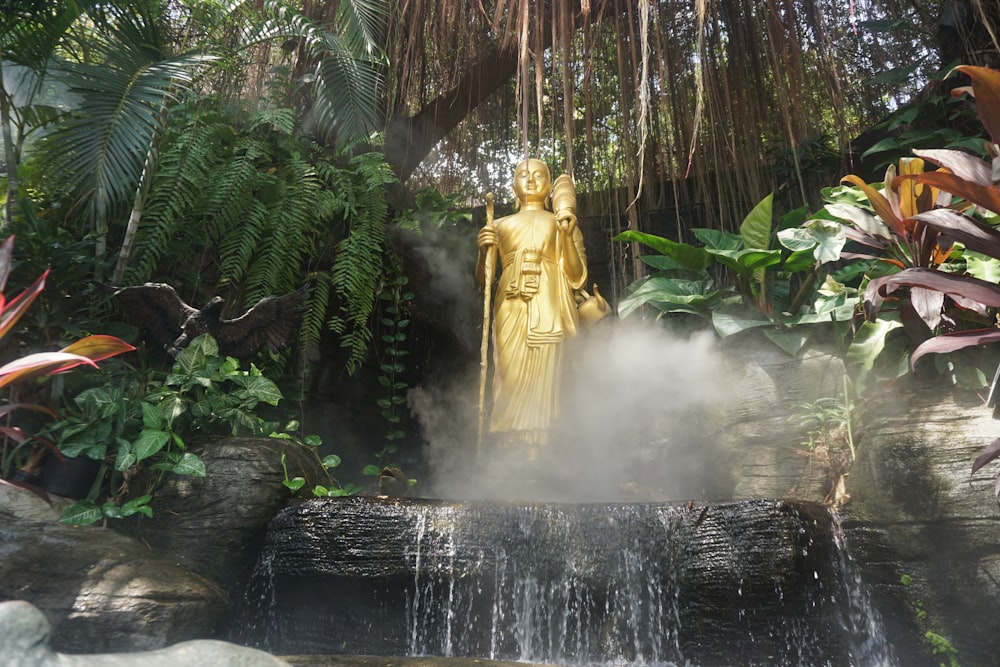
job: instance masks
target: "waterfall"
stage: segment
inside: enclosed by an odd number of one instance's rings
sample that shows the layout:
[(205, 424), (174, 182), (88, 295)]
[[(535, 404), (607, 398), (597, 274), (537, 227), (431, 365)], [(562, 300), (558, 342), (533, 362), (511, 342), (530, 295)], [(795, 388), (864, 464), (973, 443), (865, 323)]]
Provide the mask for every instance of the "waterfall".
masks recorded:
[(838, 520), (824, 507), (813, 503), (763, 500), (709, 504), (534, 504), (362, 499), (308, 501), (285, 510), (273, 521), (258, 572), (250, 585), (241, 641), (285, 655), (316, 653), (459, 656), (568, 665), (691, 666), (739, 665), (895, 667), (891, 649), (879, 628), (879, 619), (853, 569)]

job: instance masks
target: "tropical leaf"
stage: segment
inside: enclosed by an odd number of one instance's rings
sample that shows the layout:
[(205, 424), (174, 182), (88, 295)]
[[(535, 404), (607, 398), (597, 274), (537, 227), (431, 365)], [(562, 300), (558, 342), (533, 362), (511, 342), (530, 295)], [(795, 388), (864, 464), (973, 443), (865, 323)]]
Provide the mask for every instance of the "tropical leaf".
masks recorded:
[(137, 349), (133, 346), (113, 336), (95, 334), (76, 341), (63, 348), (60, 352), (84, 356), (96, 362)]
[(968, 276), (963, 276), (920, 267), (906, 269), (895, 274), (874, 279), (869, 282), (864, 295), (865, 311), (871, 318), (881, 305), (883, 298), (894, 292), (900, 287), (918, 287), (937, 291), (952, 297), (968, 299), (989, 307), (1000, 307), (1000, 286)]
[(891, 318), (882, 317), (875, 321), (867, 321), (862, 324), (848, 348), (846, 356), (846, 361), (857, 368), (854, 378), (855, 386), (860, 395), (863, 391), (866, 378), (870, 373), (878, 357), (886, 347), (887, 336), (895, 329), (902, 327), (901, 322), (896, 318)]
[(75, 525), (85, 525), (93, 523), (102, 519), (104, 515), (100, 507), (92, 501), (85, 500), (74, 503), (65, 509), (59, 519), (60, 522)]
[(919, 183), (928, 184), (963, 198), (970, 202), (983, 207), (995, 213), (1000, 214), (1000, 190), (991, 186), (985, 186), (966, 180), (954, 175), (939, 170), (916, 175), (905, 175), (897, 177), (894, 182), (911, 179)]
[(1000, 341), (1000, 329), (993, 327), (989, 328), (944, 334), (936, 336), (921, 343), (911, 354), (911, 367), (915, 365), (917, 360), (925, 355), (935, 353), (939, 354), (952, 352), (970, 347), (994, 343)]
[[(2, 313), (0, 313), (0, 338), (7, 334), (41, 292), (44, 288), (46, 279), (49, 274), (48, 268), (39, 278), (10, 302), (2, 303)], [(13, 240), (12, 236), (8, 241)]]
[(985, 447), (977, 457), (974, 462), (972, 468), (972, 474), (974, 474), (986, 464), (1000, 456), (1000, 438), (998, 438)]
[(713, 290), (711, 280), (687, 280), (654, 276), (646, 280), (632, 293), (620, 300), (618, 306), (618, 314), (621, 319), (627, 317), (644, 304), (653, 303), (663, 312), (686, 312), (708, 318), (711, 305), (717, 302), (724, 290)]
[(968, 76), (972, 79), (976, 106), (979, 117), (994, 143), (1000, 143), (1000, 71), (984, 67), (965, 65), (955, 68)]
[(52, 75), (65, 84), (79, 102), (41, 142), (46, 155), (46, 166), (55, 171), (100, 229), (107, 224), (109, 211), (132, 202), (149, 149), (163, 132), (163, 110), (186, 91), (200, 67), (215, 60), (214, 56), (195, 53), (168, 56), (160, 50), (155, 18), (138, 11), (114, 11), (113, 28), (108, 34), (97, 33), (91, 43), (92, 57), (88, 62), (62, 62)]
[(880, 192), (856, 175), (851, 174), (842, 178), (840, 182), (847, 182), (861, 189), (866, 195), (871, 206), (882, 221), (898, 236), (905, 238), (906, 233), (901, 221), (897, 215), (888, 199)]
[(81, 365), (90, 365), (97, 368), (97, 364), (85, 356), (60, 352), (45, 352), (27, 355), (0, 367), (0, 389), (16, 382), (25, 381), (43, 375), (66, 371)]
[(920, 221), (937, 230), (943, 235), (954, 241), (961, 243), (971, 250), (996, 258), (1000, 258), (1000, 231), (985, 225), (967, 215), (951, 209), (935, 209), (927, 212), (917, 214), (912, 218)]
[(170, 435), (167, 431), (143, 429), (133, 444), (133, 448), (134, 462), (138, 462), (150, 457), (160, 451), (170, 441)]
[(721, 338), (737, 334), (750, 329), (768, 326), (773, 326), (774, 323), (760, 312), (740, 307), (720, 308), (712, 311), (712, 320), (713, 326)]
[(744, 219), (740, 227), (740, 234), (747, 248), (769, 250), (771, 246), (771, 236), (773, 209), (773, 192), (759, 202)]
[(279, 0), (267, 0), (265, 7), (272, 17), (247, 38), (247, 45), (268, 41), (295, 39), (302, 40), (306, 52), (314, 63), (309, 79), (315, 99), (313, 115), (321, 134), (334, 134), (343, 146), (367, 138), (378, 122), (378, 102), (383, 82), (377, 63), (384, 59), (378, 38), (389, 12), (385, 3), (362, 0), (349, 0), (339, 3), (337, 20), (331, 32), (313, 21), (300, 10)]
[(694, 271), (702, 271), (710, 264), (711, 258), (705, 250), (689, 244), (676, 242), (666, 238), (632, 230), (628, 230), (611, 239), (615, 241), (641, 243), (674, 260), (685, 268)]
[(763, 329), (764, 335), (782, 350), (791, 356), (796, 356), (801, 349), (803, 348), (809, 337), (809, 333), (801, 329), (784, 330), (780, 329)]
[(992, 170), (990, 164), (981, 159), (962, 151), (942, 149), (927, 149), (925, 150), (913, 150), (914, 154), (933, 163), (946, 168), (958, 178), (985, 186), (992, 185)]

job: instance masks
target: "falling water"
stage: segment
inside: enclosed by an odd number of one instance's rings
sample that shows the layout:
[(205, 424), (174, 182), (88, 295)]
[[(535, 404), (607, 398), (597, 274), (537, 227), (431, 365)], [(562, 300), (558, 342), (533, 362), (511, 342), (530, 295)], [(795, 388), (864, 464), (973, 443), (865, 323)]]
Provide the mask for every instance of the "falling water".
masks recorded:
[(863, 586), (852, 569), (840, 526), (825, 508), (816, 504), (767, 501), (715, 504), (604, 504), (594, 505), (459, 503), (352, 499), (348, 501), (311, 501), (285, 511), (272, 525), (258, 575), (250, 587), (247, 626), (257, 629), (242, 640), (280, 654), (332, 653), (457, 656), (574, 665), (726, 665), (894, 667), (896, 663)]
[(851, 645), (853, 664), (859, 667), (896, 667), (900, 664), (887, 637), (881, 614), (873, 604), (871, 591), (868, 585), (863, 581), (850, 553), (846, 537), (838, 515), (834, 512), (832, 516), (832, 537), (837, 548), (837, 562), (844, 585), (843, 589), (847, 608), (846, 621), (848, 635), (851, 639)]

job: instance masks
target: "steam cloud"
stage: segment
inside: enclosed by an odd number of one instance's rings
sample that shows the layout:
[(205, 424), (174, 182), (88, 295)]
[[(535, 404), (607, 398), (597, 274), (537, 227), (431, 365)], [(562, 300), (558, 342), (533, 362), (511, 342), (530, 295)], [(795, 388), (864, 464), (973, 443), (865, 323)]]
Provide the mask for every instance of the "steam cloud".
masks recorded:
[(709, 436), (714, 412), (727, 404), (728, 370), (711, 334), (705, 333), (682, 339), (647, 323), (606, 319), (566, 345), (561, 421), (553, 427), (552, 441), (533, 452), (524, 446), (501, 446), (486, 437), (477, 456), (479, 365), (446, 386), (426, 386), (412, 390), (409, 405), (423, 428), (432, 477), (429, 488), (422, 484), (421, 495), (462, 499), (493, 499), (547, 502), (627, 502), (709, 498), (723, 494)]

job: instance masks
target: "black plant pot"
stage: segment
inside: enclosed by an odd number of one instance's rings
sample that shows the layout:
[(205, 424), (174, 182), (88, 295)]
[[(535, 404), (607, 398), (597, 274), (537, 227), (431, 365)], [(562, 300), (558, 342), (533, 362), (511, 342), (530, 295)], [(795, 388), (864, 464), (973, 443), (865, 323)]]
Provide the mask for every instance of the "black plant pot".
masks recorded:
[(8, 480), (11, 482), (36, 486), (40, 485), (41, 481), (41, 475), (34, 475), (22, 469), (17, 469), (9, 475)]
[(83, 499), (88, 495), (101, 466), (101, 462), (85, 456), (65, 457), (61, 460), (57, 457), (50, 457), (45, 467), (42, 477), (42, 487), (53, 494), (73, 499)]

